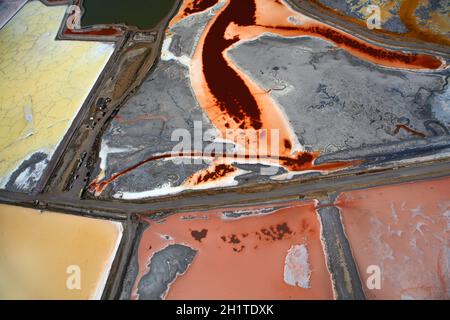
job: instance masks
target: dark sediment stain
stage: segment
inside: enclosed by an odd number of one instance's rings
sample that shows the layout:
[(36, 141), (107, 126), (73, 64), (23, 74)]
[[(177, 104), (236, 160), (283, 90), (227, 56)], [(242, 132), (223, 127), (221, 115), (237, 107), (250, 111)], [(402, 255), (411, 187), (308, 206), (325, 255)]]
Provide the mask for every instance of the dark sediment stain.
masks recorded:
[(215, 166), (212, 170), (207, 170), (201, 174), (196, 178), (195, 184), (206, 183), (204, 182), (214, 181), (220, 178), (224, 177), (228, 174), (236, 171), (236, 168), (235, 168), (230, 165), (224, 164), (220, 164)]
[(290, 150), (291, 148), (292, 150), (292, 144), (287, 138), (286, 140), (285, 138), (284, 143), (285, 148)]
[(273, 241), (277, 240), (281, 240), (285, 237), (289, 235), (292, 235), (292, 231), (287, 224), (288, 223), (281, 223), (283, 224), (278, 224), (275, 226), (269, 226), (271, 227), (261, 229), (260, 231), (262, 235), (266, 236), (265, 240), (273, 240)]
[(229, 238), (228, 243), (237, 244), (241, 242), (241, 240), (234, 234), (232, 234)]
[(206, 238), (208, 231), (207, 229), (203, 229), (199, 231), (195, 230), (192, 230), (191, 233), (192, 237), (196, 240), (200, 242), (204, 238)]
[[(289, 235), (293, 235), (293, 231), (289, 227), (287, 223), (279, 223), (281, 224), (271, 225), (254, 232), (253, 234), (258, 240), (263, 241), (273, 241), (282, 240)], [(242, 239), (237, 236), (236, 234), (224, 235), (220, 237), (223, 242), (234, 245), (242, 243), (247, 238), (250, 236), (250, 233), (241, 233)], [(302, 221), (302, 232), (306, 231), (309, 226), (306, 221)]]

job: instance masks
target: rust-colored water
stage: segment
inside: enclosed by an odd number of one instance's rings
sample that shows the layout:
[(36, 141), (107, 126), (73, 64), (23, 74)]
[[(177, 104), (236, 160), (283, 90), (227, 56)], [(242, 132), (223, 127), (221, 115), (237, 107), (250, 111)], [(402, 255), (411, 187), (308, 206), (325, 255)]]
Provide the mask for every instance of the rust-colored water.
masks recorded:
[(64, 32), (65, 35), (69, 35), (88, 36), (120, 36), (124, 33), (123, 32), (120, 28), (110, 27), (106, 27), (108, 28), (90, 29), (76, 29), (74, 30), (66, 28)]
[[(144, 231), (138, 248), (139, 274), (136, 280), (133, 293), (135, 298), (137, 285), (144, 274), (148, 272), (148, 265), (153, 254), (173, 243), (186, 245), (198, 251), (191, 266), (171, 285), (166, 299), (329, 299), (333, 298), (330, 276), (326, 267), (325, 258), (320, 239), (320, 226), (316, 215), (314, 202), (284, 204), (286, 207), (272, 213), (236, 219), (223, 219), (222, 211), (198, 212), (173, 215), (159, 222), (150, 222), (150, 226)], [(306, 245), (311, 272), (310, 279), (310, 288), (289, 285), (284, 280), (284, 266), (286, 256), (292, 245)], [(248, 211), (265, 209), (260, 207), (239, 208)]]

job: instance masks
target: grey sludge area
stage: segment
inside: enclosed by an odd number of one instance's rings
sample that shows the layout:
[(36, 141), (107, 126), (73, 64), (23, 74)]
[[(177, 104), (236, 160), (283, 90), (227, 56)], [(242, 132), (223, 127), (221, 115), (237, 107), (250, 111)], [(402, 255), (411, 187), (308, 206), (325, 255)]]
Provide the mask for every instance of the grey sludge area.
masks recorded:
[[(194, 138), (194, 121), (201, 122), (203, 131), (213, 128), (197, 103), (190, 88), (187, 68), (174, 61), (159, 61), (155, 69), (144, 82), (136, 94), (122, 106), (118, 114), (111, 122), (102, 138), (102, 149), (106, 146), (110, 151), (106, 157), (106, 176), (109, 177), (115, 173), (120, 172), (135, 164), (158, 154), (170, 153), (182, 139), (172, 141), (172, 133), (176, 130), (183, 130)], [(198, 170), (207, 167), (206, 163), (179, 165), (175, 164), (169, 159), (149, 162), (131, 171), (110, 185), (101, 196), (112, 196), (118, 191), (140, 192), (160, 187), (168, 183), (174, 186), (180, 185), (184, 180)]]
[(230, 50), (228, 55), (238, 66), (265, 90), (270, 90), (271, 96), (285, 112), (300, 142), (309, 150), (317, 150), (323, 154), (415, 139), (419, 137), (401, 128), (397, 130), (397, 125), (404, 125), (424, 136), (429, 137), (448, 135), (449, 131), (450, 101), (448, 86), (448, 70), (433, 73), (420, 71), (394, 70), (363, 61), (321, 39), (306, 37), (285, 39), (272, 35), (266, 35), (255, 40), (246, 42)]
[(46, 153), (40, 152), (36, 152), (27, 159), (22, 162), (18, 167), (11, 175), (6, 183), (4, 188), (9, 191), (16, 192), (32, 192), (36, 187), (43, 173), (49, 162), (49, 157)]
[(148, 273), (143, 276), (138, 285), (138, 294), (140, 300), (158, 300), (164, 298), (172, 282), (174, 282), (177, 276), (183, 274), (191, 264), (197, 252), (190, 247), (178, 244), (173, 245), (170, 245), (154, 254), (150, 261), (149, 267), (150, 269)]

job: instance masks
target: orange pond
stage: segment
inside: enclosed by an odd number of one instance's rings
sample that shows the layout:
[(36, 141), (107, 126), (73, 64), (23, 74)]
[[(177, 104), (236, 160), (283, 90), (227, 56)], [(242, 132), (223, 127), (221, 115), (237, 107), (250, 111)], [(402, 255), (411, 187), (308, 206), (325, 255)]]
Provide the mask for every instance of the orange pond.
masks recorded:
[[(171, 244), (184, 244), (197, 251), (195, 258), (184, 274), (178, 276), (168, 291), (167, 299), (332, 299), (333, 295), (330, 275), (327, 268), (320, 238), (320, 225), (316, 214), (314, 202), (296, 203), (285, 204), (274, 211), (269, 207), (263, 208), (249, 208), (233, 209), (233, 213), (239, 210), (260, 215), (237, 218), (225, 218), (222, 211), (214, 211), (172, 215), (159, 223), (149, 222), (150, 226), (143, 233), (138, 251), (139, 273), (134, 286), (132, 298), (136, 298), (136, 289), (140, 280), (148, 271), (148, 265), (152, 255)], [(297, 264), (301, 259), (302, 265)]]
[[(357, 263), (367, 297), (373, 299), (450, 299), (449, 244), (450, 206), (450, 178), (438, 179), (348, 192), (341, 194), (336, 203), (342, 211), (344, 227)], [(380, 267), (381, 275), (380, 289), (369, 290), (366, 285), (369, 275), (366, 271), (370, 265), (376, 265)]]
[(0, 209), (0, 299), (101, 299), (111, 267), (122, 237), (123, 230), (122, 223), (51, 212), (42, 212), (37, 210), (1, 204)]

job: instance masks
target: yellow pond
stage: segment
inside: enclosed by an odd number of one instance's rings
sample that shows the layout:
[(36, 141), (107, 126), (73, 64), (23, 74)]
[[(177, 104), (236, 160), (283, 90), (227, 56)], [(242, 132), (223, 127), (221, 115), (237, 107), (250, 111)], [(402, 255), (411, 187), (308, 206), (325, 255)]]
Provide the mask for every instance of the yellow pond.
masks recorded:
[(71, 124), (114, 50), (115, 45), (89, 41), (68, 41), (54, 40), (68, 6), (58, 6), (48, 7), (37, 0), (26, 4), (0, 31), (0, 186), (4, 185), (11, 174), (21, 162), (37, 151), (41, 151), (51, 156)]

